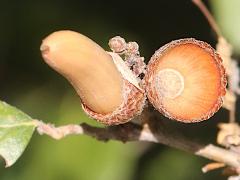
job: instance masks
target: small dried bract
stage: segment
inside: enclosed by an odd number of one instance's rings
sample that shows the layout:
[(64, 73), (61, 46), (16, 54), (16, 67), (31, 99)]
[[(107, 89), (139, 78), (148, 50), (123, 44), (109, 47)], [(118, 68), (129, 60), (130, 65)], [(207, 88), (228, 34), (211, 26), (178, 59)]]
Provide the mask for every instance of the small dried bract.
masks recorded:
[(117, 36), (115, 37), (110, 39), (109, 42), (109, 46), (112, 51), (116, 53), (122, 53), (126, 50), (127, 44), (125, 41), (125, 39), (119, 36)]
[(226, 147), (235, 146), (239, 146), (240, 144), (240, 128), (238, 124), (236, 123), (221, 123), (219, 124), (218, 125), (219, 129), (220, 129), (218, 133), (217, 139), (217, 143), (221, 145)]
[(141, 79), (140, 75), (144, 75), (146, 71), (146, 65), (144, 61), (144, 57), (141, 57), (140, 54), (139, 49), (139, 45), (135, 42), (130, 42), (126, 43), (125, 39), (119, 36), (117, 36), (115, 37), (110, 39), (109, 42), (109, 46), (112, 51), (119, 54), (120, 55), (124, 56), (125, 63), (132, 71), (136, 76), (136, 78), (137, 76), (140, 83)]

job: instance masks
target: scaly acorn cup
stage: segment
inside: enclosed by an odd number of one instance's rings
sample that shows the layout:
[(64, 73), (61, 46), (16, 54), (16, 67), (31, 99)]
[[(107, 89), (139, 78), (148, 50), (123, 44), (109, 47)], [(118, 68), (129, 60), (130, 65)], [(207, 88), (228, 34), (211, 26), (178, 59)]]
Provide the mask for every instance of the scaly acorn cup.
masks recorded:
[(65, 30), (54, 32), (44, 39), (40, 48), (42, 56), (46, 63), (59, 73), (65, 77), (72, 85), (81, 99), (83, 109), (89, 116), (106, 125), (115, 125), (125, 123), (129, 121), (141, 112), (145, 103), (145, 94), (143, 89), (139, 85), (135, 76), (125, 64), (122, 59), (118, 54), (104, 51), (100, 46), (85, 36), (73, 31)]
[(147, 72), (144, 78), (147, 96), (149, 100), (155, 108), (165, 116), (172, 119), (186, 123), (190, 123), (202, 121), (208, 119), (217, 111), (218, 111), (222, 104), (222, 98), (225, 94), (226, 90), (226, 83), (227, 85), (225, 70), (222, 64), (222, 60), (213, 48), (207, 43), (190, 38), (186, 39), (182, 39), (173, 41), (165, 45), (155, 52), (150, 61), (147, 68)]

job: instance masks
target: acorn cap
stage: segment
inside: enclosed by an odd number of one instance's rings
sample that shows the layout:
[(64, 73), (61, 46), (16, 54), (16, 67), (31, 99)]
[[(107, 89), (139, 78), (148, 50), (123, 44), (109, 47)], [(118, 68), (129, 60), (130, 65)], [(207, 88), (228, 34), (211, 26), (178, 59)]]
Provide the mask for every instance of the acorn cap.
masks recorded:
[[(145, 96), (144, 91), (139, 86), (135, 76), (133, 74), (127, 67), (119, 55), (112, 53), (108, 53), (101, 48), (100, 46), (90, 39), (76, 32), (67, 30), (63, 30), (52, 33), (44, 39), (40, 48), (43, 58), (47, 64), (66, 78), (70, 82), (77, 92), (81, 99), (83, 110), (90, 116), (98, 121), (108, 125), (114, 125), (124, 123), (130, 120), (141, 112), (143, 108), (145, 100)], [(127, 69), (126, 73), (122, 73), (123, 69)]]
[(147, 96), (149, 100), (158, 111), (168, 118), (187, 123), (198, 122), (208, 119), (217, 111), (218, 111), (222, 104), (222, 98), (226, 92), (226, 77), (225, 70), (222, 64), (222, 60), (213, 48), (207, 43), (190, 38), (173, 41), (169, 43), (157, 50), (150, 60), (147, 68), (147, 72), (144, 79), (145, 83)]
[(107, 52), (112, 58), (112, 59), (118, 70), (121, 74), (123, 79), (123, 84), (122, 88), (123, 96), (123, 100), (120, 106), (112, 112), (111, 113), (103, 114), (97, 113), (88, 108), (84, 103), (82, 103), (82, 107), (85, 112), (91, 117), (96, 120), (107, 125), (116, 125), (125, 123), (137, 116), (140, 115), (143, 110), (145, 103), (146, 99), (145, 92), (140, 86), (135, 75), (132, 72), (126, 65), (122, 59), (118, 54), (111, 52)]

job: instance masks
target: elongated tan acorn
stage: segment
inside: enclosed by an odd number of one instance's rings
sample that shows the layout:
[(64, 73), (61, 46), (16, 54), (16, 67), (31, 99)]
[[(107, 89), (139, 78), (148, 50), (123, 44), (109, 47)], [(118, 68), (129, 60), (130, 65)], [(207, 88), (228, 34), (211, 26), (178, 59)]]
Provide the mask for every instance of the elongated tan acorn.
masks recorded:
[(128, 68), (118, 54), (105, 52), (100, 46), (85, 36), (73, 31), (64, 30), (52, 33), (48, 37), (44, 39), (40, 48), (45, 62), (62, 75), (71, 83), (77, 92), (81, 99), (83, 110), (90, 116), (98, 121), (108, 125), (114, 125), (124, 123), (130, 120), (142, 111), (145, 101), (144, 90), (140, 88), (135, 76)]
[(220, 57), (211, 46), (204, 42), (190, 38), (188, 39), (182, 39), (170, 42), (155, 52), (148, 65), (147, 72), (145, 76), (146, 93), (149, 100), (155, 108), (168, 118), (187, 123), (203, 121), (209, 118), (217, 111), (218, 111), (222, 104), (222, 98), (225, 94), (226, 90), (226, 79), (225, 70), (222, 64), (222, 61)]

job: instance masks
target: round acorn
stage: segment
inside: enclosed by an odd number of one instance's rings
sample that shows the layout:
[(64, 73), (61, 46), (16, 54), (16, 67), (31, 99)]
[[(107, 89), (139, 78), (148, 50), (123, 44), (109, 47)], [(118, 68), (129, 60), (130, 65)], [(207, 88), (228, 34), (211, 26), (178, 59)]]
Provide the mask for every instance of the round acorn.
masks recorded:
[(208, 119), (217, 111), (218, 111), (222, 104), (222, 99), (226, 91), (226, 77), (225, 70), (222, 64), (222, 60), (213, 48), (207, 43), (190, 38), (172, 41), (156, 51), (149, 62), (144, 80), (146, 88), (147, 97), (154, 107), (165, 116), (172, 119), (186, 123), (190, 123), (202, 121)]
[(135, 76), (125, 64), (122, 59), (118, 54), (104, 51), (100, 46), (85, 36), (69, 30), (63, 30), (52, 33), (44, 39), (40, 48), (42, 56), (46, 63), (59, 73), (65, 77), (72, 85), (81, 99), (83, 109), (89, 116), (106, 125), (115, 125), (124, 123), (130, 120), (141, 112), (145, 103), (145, 97), (144, 90), (139, 85)]

